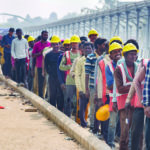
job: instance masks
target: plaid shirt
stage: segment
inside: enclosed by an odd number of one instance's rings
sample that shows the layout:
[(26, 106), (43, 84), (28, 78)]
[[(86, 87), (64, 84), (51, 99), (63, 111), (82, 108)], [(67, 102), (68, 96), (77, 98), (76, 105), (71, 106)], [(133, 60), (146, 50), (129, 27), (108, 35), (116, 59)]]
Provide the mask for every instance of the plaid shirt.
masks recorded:
[(150, 60), (147, 65), (147, 68), (145, 77), (145, 81), (143, 93), (143, 102), (142, 102), (144, 106), (150, 106)]

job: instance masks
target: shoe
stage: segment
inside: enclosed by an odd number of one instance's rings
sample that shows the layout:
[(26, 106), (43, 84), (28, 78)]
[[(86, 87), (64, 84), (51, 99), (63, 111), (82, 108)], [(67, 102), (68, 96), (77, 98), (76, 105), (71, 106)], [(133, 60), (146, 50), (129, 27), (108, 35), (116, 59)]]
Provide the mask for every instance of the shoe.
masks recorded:
[(20, 86), (24, 87), (26, 85), (24, 83), (20, 83)]
[(120, 139), (117, 135), (114, 140), (115, 142), (119, 143)]

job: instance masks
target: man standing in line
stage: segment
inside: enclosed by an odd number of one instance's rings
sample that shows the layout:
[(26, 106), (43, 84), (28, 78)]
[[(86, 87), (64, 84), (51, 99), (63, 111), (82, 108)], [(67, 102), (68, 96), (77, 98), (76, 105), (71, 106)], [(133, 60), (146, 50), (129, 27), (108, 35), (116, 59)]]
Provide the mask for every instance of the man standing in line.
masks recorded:
[(15, 32), (14, 28), (10, 28), (9, 31), (9, 33), (3, 37), (2, 42), (2, 47), (4, 47), (4, 56), (5, 62), (3, 68), (4, 66), (4, 75), (6, 78), (10, 78), (11, 76), (11, 65), (12, 67), (11, 62), (11, 48), (12, 40), (16, 37), (13, 36), (14, 30)]
[(25, 85), (26, 77), (26, 58), (29, 58), (28, 51), (28, 43), (26, 39), (22, 38), (22, 29), (18, 29), (20, 28), (16, 29), (16, 32), (17, 38), (12, 41), (11, 54), (15, 61), (16, 77), (18, 85), (19, 87), (19, 85), (23, 86)]
[(46, 31), (42, 31), (41, 34), (41, 40), (39, 42), (35, 43), (34, 48), (33, 46), (32, 57), (35, 58), (36, 58), (36, 64), (38, 76), (38, 92), (39, 96), (43, 98), (43, 91), (44, 77), (42, 75), (42, 61), (43, 57), (42, 54), (45, 47), (49, 47), (50, 45), (51, 44), (47, 41), (48, 37), (48, 32)]

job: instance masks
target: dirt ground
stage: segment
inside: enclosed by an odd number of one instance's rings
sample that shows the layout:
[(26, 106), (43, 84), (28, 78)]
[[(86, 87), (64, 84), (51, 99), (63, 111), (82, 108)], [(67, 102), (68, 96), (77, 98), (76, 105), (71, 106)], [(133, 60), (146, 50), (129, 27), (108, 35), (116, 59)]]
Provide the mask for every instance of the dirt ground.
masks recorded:
[(28, 105), (24, 105), (21, 103), (25, 100), (20, 95), (8, 87), (6, 87), (4, 83), (0, 82), (0, 106), (4, 106), (6, 108), (4, 109), (0, 109), (0, 150), (85, 150), (84, 148), (72, 139), (71, 139), (62, 131), (54, 124), (50, 121), (46, 119), (43, 115), (38, 112), (25, 112), (25, 108), (32, 107)]

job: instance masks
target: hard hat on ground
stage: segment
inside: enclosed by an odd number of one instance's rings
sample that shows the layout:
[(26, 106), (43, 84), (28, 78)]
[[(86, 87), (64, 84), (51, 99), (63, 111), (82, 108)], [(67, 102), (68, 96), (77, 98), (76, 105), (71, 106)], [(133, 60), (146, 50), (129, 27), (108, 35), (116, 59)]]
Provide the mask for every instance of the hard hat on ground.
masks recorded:
[(136, 51), (138, 54), (139, 51), (134, 44), (130, 43), (128, 43), (128, 44), (124, 46), (122, 53), (123, 57), (124, 55), (124, 53), (131, 51)]
[(94, 29), (93, 29), (89, 31), (88, 36), (89, 37), (91, 35), (97, 35), (98, 37), (98, 32)]
[(66, 44), (70, 44), (70, 39), (65, 39), (63, 43), (63, 45)]
[(121, 49), (122, 50), (123, 49), (121, 45), (119, 43), (115, 42), (113, 43), (109, 46), (109, 53), (115, 50)]
[(34, 37), (30, 36), (28, 38), (28, 42), (34, 41), (36, 39)]
[(109, 44), (110, 46), (112, 42), (115, 41), (120, 41), (123, 46), (123, 41), (122, 40), (119, 36), (115, 36), (111, 38)]
[(57, 43), (61, 42), (60, 38), (56, 35), (53, 35), (50, 41), (52, 43)]
[(70, 40), (71, 43), (80, 43), (81, 41), (80, 42), (80, 37), (76, 35), (73, 35)]
[(107, 104), (99, 108), (97, 112), (96, 113), (96, 119), (100, 121), (105, 121), (109, 119), (110, 115), (109, 109), (109, 105)]

